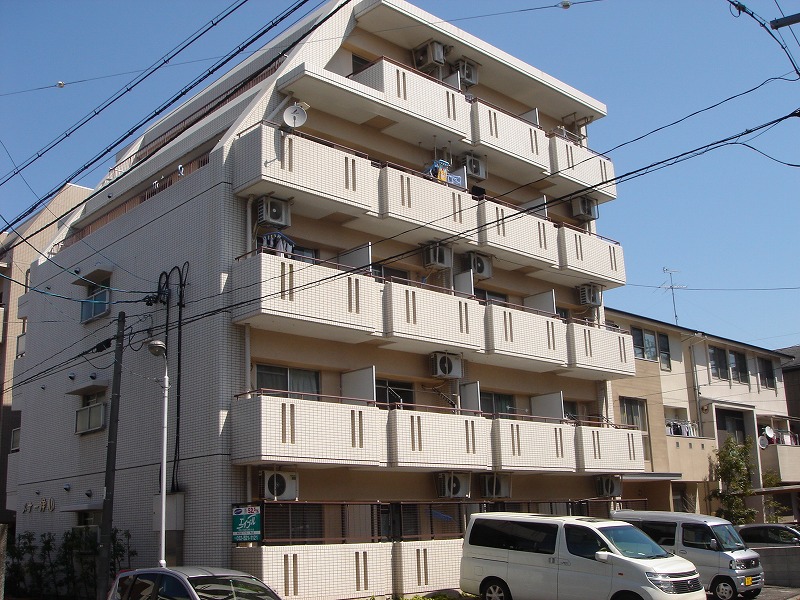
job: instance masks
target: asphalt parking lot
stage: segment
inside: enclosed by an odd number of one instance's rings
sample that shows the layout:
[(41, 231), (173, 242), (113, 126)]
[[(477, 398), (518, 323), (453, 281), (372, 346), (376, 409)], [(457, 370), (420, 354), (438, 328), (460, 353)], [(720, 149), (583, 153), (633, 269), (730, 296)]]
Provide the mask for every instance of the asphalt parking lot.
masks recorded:
[(772, 586), (766, 585), (757, 600), (800, 600), (800, 588), (793, 588), (777, 586)]

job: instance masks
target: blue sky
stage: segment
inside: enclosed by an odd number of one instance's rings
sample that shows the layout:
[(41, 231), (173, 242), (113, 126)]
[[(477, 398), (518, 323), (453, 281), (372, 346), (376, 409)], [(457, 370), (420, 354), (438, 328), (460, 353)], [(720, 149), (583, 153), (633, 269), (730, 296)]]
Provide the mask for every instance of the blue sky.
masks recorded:
[[(742, 145), (730, 145), (619, 184), (618, 199), (601, 207), (598, 233), (623, 243), (629, 285), (605, 294), (608, 306), (668, 322), (686, 327), (768, 348), (800, 344), (800, 270), (797, 235), (800, 218), (800, 169), (775, 162), (800, 163), (800, 118), (790, 118), (773, 127), (740, 138), (770, 158)], [(780, 45), (753, 18), (733, 12), (727, 0), (574, 0), (571, 9), (555, 8), (556, 0), (516, 0), (508, 3), (416, 0), (417, 5), (607, 104), (609, 115), (590, 126), (589, 147), (602, 153), (779, 76), (796, 80), (793, 65)], [(228, 7), (231, 2), (204, 0), (138, 0), (132, 3), (49, 0), (0, 3), (0, 179), (116, 94), (122, 87)], [(251, 0), (176, 59), (71, 136), (0, 188), (0, 214), (10, 220), (36, 201), (288, 5), (286, 0)], [(779, 80), (609, 153), (620, 175), (778, 119), (800, 107), (800, 82)], [(745, 5), (766, 21), (800, 12), (797, 0), (752, 0)], [(110, 159), (74, 182), (93, 188), (111, 164)], [(800, 45), (789, 28), (779, 30), (788, 51), (800, 64)], [(676, 312), (664, 267), (674, 273)]]

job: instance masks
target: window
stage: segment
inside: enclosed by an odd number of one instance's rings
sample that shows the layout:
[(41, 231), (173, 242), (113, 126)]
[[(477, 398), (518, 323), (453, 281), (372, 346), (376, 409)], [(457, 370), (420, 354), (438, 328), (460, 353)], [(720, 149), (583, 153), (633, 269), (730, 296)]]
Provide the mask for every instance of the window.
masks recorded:
[(687, 547), (711, 550), (714, 536), (710, 528), (706, 525), (686, 524), (681, 524), (682, 530), (683, 545)]
[(191, 600), (192, 597), (184, 585), (180, 580), (173, 576), (164, 574), (159, 585), (158, 596), (158, 600)]
[(507, 295), (479, 288), (474, 288), (474, 294), (476, 298), (483, 301), (487, 303), (496, 302), (504, 303), (508, 303), (508, 297)]
[(645, 460), (650, 460), (650, 449), (649, 430), (647, 418), (646, 402), (640, 399), (620, 397), (621, 419), (622, 423), (635, 427), (642, 432), (642, 438), (645, 456)]
[(713, 378), (728, 380), (729, 379), (729, 375), (727, 359), (727, 354), (723, 349), (711, 346), (709, 348), (709, 367)]
[(515, 412), (513, 396), (509, 394), (505, 394), (480, 391), (480, 404), (481, 412), (490, 415), (507, 415)]
[(608, 550), (608, 544), (593, 531), (585, 527), (567, 524), (564, 528), (566, 542), (568, 550), (572, 555), (588, 559), (595, 560), (595, 552), (603, 550)]
[(759, 357), (758, 362), (759, 378), (762, 387), (775, 389), (776, 385), (776, 381), (772, 361), (768, 359)]
[(667, 335), (660, 333), (658, 335), (659, 361), (660, 360), (661, 369), (667, 371), (671, 371), (671, 357), (669, 339)]
[(635, 358), (637, 358), (655, 361), (658, 357), (656, 341), (656, 334), (652, 331), (642, 329), (633, 327), (631, 329), (633, 340)]
[(99, 530), (101, 519), (101, 511), (81, 511), (76, 513), (78, 520), (78, 525), (72, 528), (72, 533), (74, 537), (76, 552), (83, 554), (90, 554), (97, 551), (99, 544)]
[(11, 431), (11, 435), (10, 452), (18, 452), (20, 448), (20, 436), (21, 428), (16, 428)]
[(106, 314), (110, 312), (110, 279), (108, 278), (98, 283), (93, 283), (88, 286), (87, 291), (87, 300), (81, 302), (81, 322), (87, 322)]
[(412, 383), (399, 381), (385, 380), (376, 380), (375, 384), (376, 390), (376, 402), (387, 405), (414, 405), (414, 389)]
[(749, 383), (749, 374), (745, 354), (731, 351), (729, 354), (729, 359), (733, 381), (746, 384)]
[(473, 545), (526, 552), (546, 554), (554, 554), (558, 530), (558, 525), (546, 523), (536, 523), (520, 521), (509, 521), (490, 519), (479, 519), (474, 522), (470, 535), (469, 543)]
[(76, 417), (75, 434), (81, 434), (99, 430), (104, 427), (104, 422), (106, 402), (106, 392), (103, 390), (89, 394), (82, 395), (82, 406), (76, 413)]
[(410, 276), (408, 271), (384, 266), (385, 265), (377, 265), (373, 267), (373, 276), (382, 278), (387, 281), (391, 281), (395, 279), (406, 281), (410, 280)]
[(266, 365), (257, 365), (256, 372), (256, 385), (258, 389), (273, 390), (287, 393), (277, 394), (283, 397), (306, 399), (316, 399), (319, 394), (319, 373), (315, 371)]
[(318, 261), (318, 250), (310, 248), (298, 246), (295, 246), (293, 252), (292, 258), (296, 260), (310, 264), (316, 264)]
[(674, 546), (677, 523), (673, 522), (644, 521), (640, 523), (633, 523), (645, 532), (649, 536), (661, 546)]

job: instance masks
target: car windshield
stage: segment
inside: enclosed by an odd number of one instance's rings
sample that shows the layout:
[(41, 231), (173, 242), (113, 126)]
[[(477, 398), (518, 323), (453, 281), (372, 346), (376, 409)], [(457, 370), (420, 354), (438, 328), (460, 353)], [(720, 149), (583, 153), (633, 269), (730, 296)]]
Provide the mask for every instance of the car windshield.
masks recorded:
[(256, 580), (251, 578), (230, 576), (201, 576), (189, 578), (190, 583), (201, 600), (280, 600), (278, 596), (270, 589)]
[(671, 555), (639, 529), (631, 525), (601, 527), (601, 532), (610, 540), (623, 556), (642, 559), (665, 558)]
[(722, 525), (713, 525), (711, 528), (720, 546), (720, 549), (728, 551), (741, 549), (745, 547), (745, 545), (741, 538), (732, 525), (728, 524)]

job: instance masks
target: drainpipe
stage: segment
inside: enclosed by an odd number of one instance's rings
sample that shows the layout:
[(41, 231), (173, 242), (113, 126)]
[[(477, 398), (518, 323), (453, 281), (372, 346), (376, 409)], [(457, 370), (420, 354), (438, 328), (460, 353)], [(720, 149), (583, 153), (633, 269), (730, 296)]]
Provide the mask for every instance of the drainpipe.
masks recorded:
[(695, 351), (694, 344), (697, 342), (692, 342), (689, 346), (691, 364), (693, 381), (693, 387), (695, 395), (696, 407), (696, 413), (698, 417), (698, 425), (700, 436), (704, 436), (702, 415), (700, 395), (700, 387), (698, 381), (697, 368), (697, 364), (695, 356)]

